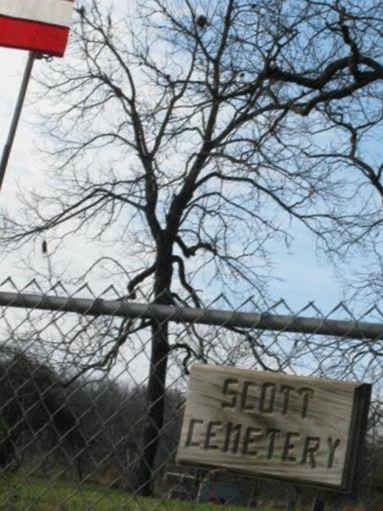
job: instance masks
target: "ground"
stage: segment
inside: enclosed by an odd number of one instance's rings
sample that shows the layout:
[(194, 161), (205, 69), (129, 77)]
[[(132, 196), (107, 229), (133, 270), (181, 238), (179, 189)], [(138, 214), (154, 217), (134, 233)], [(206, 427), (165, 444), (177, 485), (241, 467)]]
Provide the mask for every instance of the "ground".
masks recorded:
[[(93, 485), (83, 485), (80, 490), (77, 484), (57, 482), (53, 483), (36, 479), (26, 481), (20, 478), (13, 477), (0, 479), (0, 511), (58, 511), (190, 511), (212, 511), (217, 510), (219, 506), (190, 503), (167, 499), (163, 500), (152, 498), (138, 498), (124, 491), (104, 489)], [(225, 507), (225, 511), (241, 511), (240, 508), (229, 508)], [(259, 511), (274, 511), (270, 508), (264, 507)]]
[[(218, 511), (222, 509), (226, 511), (246, 511), (242, 508), (203, 504), (166, 499), (152, 498), (138, 498), (125, 491), (106, 489), (99, 486), (84, 484), (80, 488), (78, 484), (58, 482), (48, 482), (42, 479), (23, 479), (19, 477), (1, 477), (0, 482), (0, 511), (130, 511)], [(286, 504), (281, 503), (270, 506), (260, 504), (256, 511), (286, 511)], [(361, 507), (348, 507), (345, 511), (366, 511)], [(300, 508), (296, 511), (308, 511)]]

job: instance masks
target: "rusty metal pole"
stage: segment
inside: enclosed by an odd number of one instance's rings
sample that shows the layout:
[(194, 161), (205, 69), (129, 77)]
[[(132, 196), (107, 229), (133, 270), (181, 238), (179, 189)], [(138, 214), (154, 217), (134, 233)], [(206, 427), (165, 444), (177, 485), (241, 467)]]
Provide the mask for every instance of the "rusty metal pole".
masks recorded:
[(18, 96), (12, 119), (8, 135), (1, 158), (0, 165), (0, 192), (2, 187), (2, 186), (13, 144), (25, 99), (33, 68), (34, 61), (36, 56), (34, 52), (29, 52), (28, 58), (26, 64), (23, 77)]

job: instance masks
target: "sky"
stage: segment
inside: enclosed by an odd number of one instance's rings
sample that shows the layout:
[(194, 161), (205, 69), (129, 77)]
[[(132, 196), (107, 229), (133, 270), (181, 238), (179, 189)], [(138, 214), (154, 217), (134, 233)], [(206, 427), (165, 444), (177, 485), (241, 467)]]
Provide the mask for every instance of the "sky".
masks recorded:
[[(333, 269), (325, 260), (319, 261), (315, 253), (314, 240), (304, 228), (297, 225), (294, 228), (294, 241), (288, 251), (283, 244), (273, 243), (273, 273), (274, 279), (271, 285), (271, 295), (276, 300), (283, 298), (296, 310), (305, 306), (308, 302), (314, 301), (326, 312), (335, 306), (343, 297), (342, 285), (336, 277)], [(34, 188), (39, 189), (44, 186), (44, 161), (37, 147), (39, 132), (34, 123), (39, 104), (31, 101), (32, 94), (27, 98), (11, 157), (0, 196), (1, 207), (5, 207), (11, 210), (17, 209), (17, 201), (18, 189), (26, 190)], [(0, 145), (4, 145), (16, 98), (27, 56), (27, 52), (5, 49), (0, 49), (0, 64), (2, 78), (0, 84)], [(25, 247), (22, 254), (16, 253), (0, 259), (1, 280), (10, 275), (21, 285), (31, 278), (33, 272), (26, 270), (20, 262), (21, 256), (30, 258), (31, 247)], [(76, 255), (72, 247), (65, 247), (57, 264), (61, 270), (68, 264), (72, 272), (81, 271), (83, 262), (94, 256), (101, 247), (89, 249), (88, 243), (76, 245)], [(37, 62), (36, 67), (50, 65), (45, 62)], [(41, 258), (41, 254), (32, 253), (32, 258)], [(30, 90), (31, 94), (36, 84), (32, 81)], [(41, 261), (43, 271), (45, 262)]]

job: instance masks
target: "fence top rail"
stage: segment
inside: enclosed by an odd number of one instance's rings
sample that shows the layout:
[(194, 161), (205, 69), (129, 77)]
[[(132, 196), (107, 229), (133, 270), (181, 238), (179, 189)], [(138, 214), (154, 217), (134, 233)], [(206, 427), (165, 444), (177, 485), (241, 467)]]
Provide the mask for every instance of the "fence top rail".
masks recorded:
[(118, 300), (91, 299), (71, 297), (64, 297), (26, 293), (6, 292), (0, 291), (0, 306), (50, 311), (69, 312), (93, 316), (113, 316), (125, 318), (138, 318), (161, 321), (167, 321), (241, 328), (294, 333), (336, 336), (355, 339), (383, 340), (383, 323), (364, 322), (355, 320), (341, 320), (289, 315), (264, 314), (207, 308), (196, 308), (155, 304), (149, 304)]

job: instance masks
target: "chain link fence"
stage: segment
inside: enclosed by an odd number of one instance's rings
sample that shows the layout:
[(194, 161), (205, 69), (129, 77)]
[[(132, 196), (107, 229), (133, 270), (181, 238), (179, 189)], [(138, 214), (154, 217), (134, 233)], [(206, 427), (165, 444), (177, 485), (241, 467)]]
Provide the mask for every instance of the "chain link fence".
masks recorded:
[(364, 459), (360, 461), (356, 490), (352, 495), (324, 494), (325, 509), (379, 511), (383, 510), (383, 453), (382, 430), (383, 409), (380, 402), (383, 358), (383, 314), (377, 306), (356, 317), (343, 303), (325, 314), (312, 303), (299, 311), (292, 311), (284, 300), (261, 310), (252, 298), (235, 307), (222, 295), (202, 309), (149, 304), (143, 295), (136, 303), (129, 302), (112, 287), (97, 295), (86, 285), (72, 293), (61, 284), (42, 289), (35, 280), (20, 289), (8, 278), (0, 288), (0, 510), (167, 510), (206, 509), (206, 505), (229, 507), (234, 505), (266, 511), (312, 509), (312, 501), (319, 491), (280, 482), (273, 482), (176, 464), (175, 458), (190, 367), (195, 362), (347, 380), (358, 380), (373, 383), (374, 387)]

